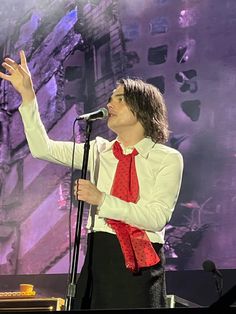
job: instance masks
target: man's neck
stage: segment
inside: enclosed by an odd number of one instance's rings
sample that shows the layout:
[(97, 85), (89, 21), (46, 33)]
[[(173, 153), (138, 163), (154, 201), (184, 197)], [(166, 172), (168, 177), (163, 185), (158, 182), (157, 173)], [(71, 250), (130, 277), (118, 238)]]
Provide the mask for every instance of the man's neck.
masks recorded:
[(130, 126), (122, 127), (122, 126), (113, 130), (117, 135), (118, 139), (123, 146), (126, 147), (132, 147), (145, 138), (145, 131), (143, 127), (140, 122), (137, 121), (134, 125)]
[(122, 144), (125, 147), (132, 147), (142, 140), (144, 137), (144, 135), (133, 134), (129, 135), (131, 134), (124, 134), (122, 135), (118, 134), (118, 139)]

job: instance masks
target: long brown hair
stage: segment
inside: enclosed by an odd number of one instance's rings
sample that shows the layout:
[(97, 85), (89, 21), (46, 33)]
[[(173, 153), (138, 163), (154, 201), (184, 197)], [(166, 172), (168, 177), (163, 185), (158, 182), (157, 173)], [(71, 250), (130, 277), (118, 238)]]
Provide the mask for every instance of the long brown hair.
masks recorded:
[(147, 83), (142, 80), (138, 78), (122, 78), (116, 83), (124, 85), (124, 94), (125, 100), (130, 108), (142, 125), (145, 131), (145, 136), (150, 137), (154, 142), (159, 143), (164, 143), (168, 141), (169, 135), (167, 112), (167, 110), (163, 96), (160, 92), (154, 85)]

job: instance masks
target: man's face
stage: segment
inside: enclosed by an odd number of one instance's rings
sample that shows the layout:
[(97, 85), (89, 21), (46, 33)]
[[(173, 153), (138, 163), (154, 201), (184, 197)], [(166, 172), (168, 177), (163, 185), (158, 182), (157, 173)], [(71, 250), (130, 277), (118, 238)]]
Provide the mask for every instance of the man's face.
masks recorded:
[(108, 127), (116, 133), (119, 134), (119, 133), (127, 130), (128, 131), (132, 131), (133, 127), (135, 127), (139, 122), (128, 106), (125, 100), (124, 95), (124, 86), (122, 85), (118, 85), (118, 86), (113, 92), (111, 96), (107, 105), (109, 113), (108, 122)]

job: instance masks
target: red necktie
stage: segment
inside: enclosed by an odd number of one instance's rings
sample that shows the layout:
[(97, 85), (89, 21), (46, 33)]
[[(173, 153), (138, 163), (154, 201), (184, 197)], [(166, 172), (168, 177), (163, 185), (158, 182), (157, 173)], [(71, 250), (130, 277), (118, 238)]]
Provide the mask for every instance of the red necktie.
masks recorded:
[[(121, 247), (125, 260), (126, 267), (132, 271), (136, 272), (142, 267), (148, 267), (157, 264), (160, 260), (151, 243), (145, 231), (139, 229), (117, 220), (107, 219), (108, 225), (115, 231)], [(138, 153), (135, 148), (132, 153), (127, 155), (123, 154), (120, 144), (116, 141), (113, 146), (113, 155), (119, 160), (116, 171), (111, 192), (111, 194), (125, 201), (130, 202), (137, 203), (139, 195), (139, 185), (135, 165), (135, 157)]]

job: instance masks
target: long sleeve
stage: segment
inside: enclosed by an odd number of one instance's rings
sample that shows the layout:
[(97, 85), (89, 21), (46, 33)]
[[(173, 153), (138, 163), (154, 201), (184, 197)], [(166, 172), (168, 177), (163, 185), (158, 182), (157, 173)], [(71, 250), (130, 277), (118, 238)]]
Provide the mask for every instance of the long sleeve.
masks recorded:
[[(59, 141), (55, 141), (49, 138), (40, 117), (40, 113), (39, 113), (37, 100), (36, 97), (32, 103), (23, 104), (19, 107), (19, 111), (21, 115), (24, 126), (25, 133), (31, 153), (35, 158), (43, 159), (51, 162), (67, 166), (71, 166), (72, 162), (73, 142)], [(78, 144), (78, 142), (75, 146), (75, 155), (74, 164), (75, 168), (81, 169), (82, 165), (83, 149), (84, 144)], [(91, 148), (93, 151), (94, 142), (91, 142)]]

